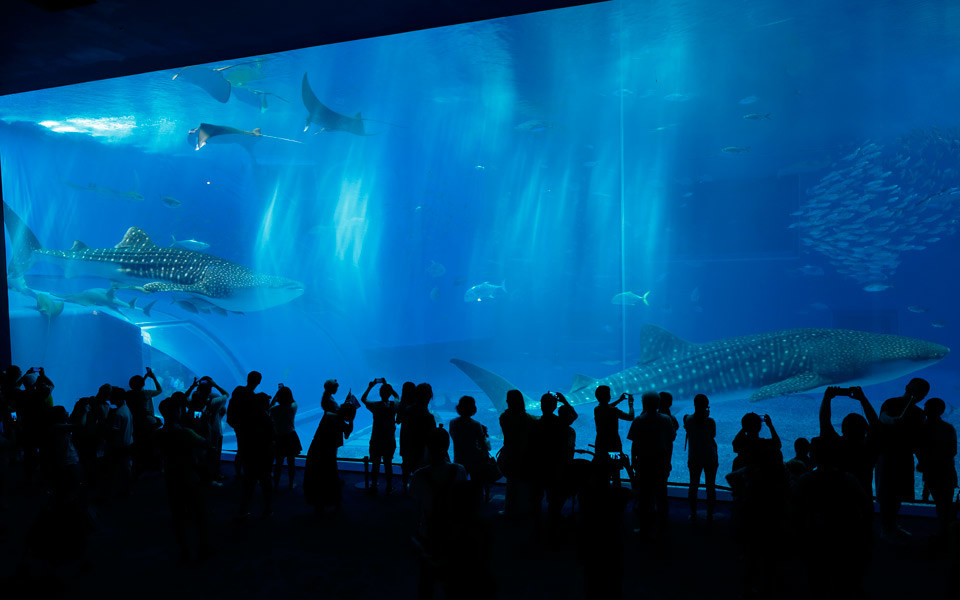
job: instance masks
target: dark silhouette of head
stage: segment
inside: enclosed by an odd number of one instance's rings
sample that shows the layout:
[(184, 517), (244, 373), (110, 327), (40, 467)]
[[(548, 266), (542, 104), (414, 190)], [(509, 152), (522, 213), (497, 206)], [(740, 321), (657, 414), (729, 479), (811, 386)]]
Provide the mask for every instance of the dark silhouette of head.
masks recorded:
[(557, 399), (552, 393), (546, 393), (541, 396), (540, 402), (542, 414), (546, 415), (551, 414), (556, 410), (558, 403)]
[(660, 399), (659, 408), (660, 412), (669, 413), (672, 406), (673, 398), (671, 393), (664, 391), (659, 392)]
[(278, 404), (282, 405), (287, 406), (291, 405), (294, 401), (292, 390), (288, 387), (285, 386), (279, 389), (275, 395), (275, 399)]
[(866, 437), (869, 428), (869, 424), (863, 416), (857, 413), (850, 413), (844, 417), (841, 423), (841, 433), (843, 438), (855, 441), (863, 441)]
[(566, 426), (570, 426), (575, 421), (577, 417), (577, 413), (571, 406), (567, 405), (563, 405), (559, 407), (557, 412), (561, 423)]
[(390, 397), (396, 395), (396, 393), (390, 384), (385, 383), (380, 386), (379, 393), (380, 397), (382, 401), (389, 401)]
[(130, 389), (134, 391), (138, 391), (142, 390), (145, 384), (144, 377), (139, 375), (133, 375), (129, 380), (129, 385)]
[(433, 393), (432, 386), (428, 383), (421, 383), (416, 386), (416, 401), (418, 406), (424, 409), (426, 409), (433, 397)]
[(331, 395), (336, 393), (339, 387), (337, 380), (333, 379), (327, 379), (323, 385), (325, 394)]
[(111, 386), (110, 393), (110, 401), (115, 407), (120, 407), (125, 405), (126, 394), (126, 390), (115, 386)]
[(927, 400), (924, 405), (924, 412), (927, 418), (931, 418), (938, 419), (944, 414), (946, 406), (944, 401), (939, 398), (935, 397)]
[(448, 452), (450, 441), (449, 433), (441, 426), (433, 430), (429, 435), (427, 442), (427, 450), (433, 463), (449, 462)]
[(459, 400), (456, 411), (461, 417), (471, 417), (476, 414), (477, 410), (475, 399), (470, 396), (462, 396)]
[(641, 403), (643, 412), (651, 411), (655, 412), (658, 411), (660, 404), (660, 395), (656, 392), (645, 392), (641, 397)]
[(416, 384), (411, 381), (407, 381), (403, 383), (401, 390), (401, 399), (400, 397), (401, 404), (406, 405), (412, 403), (415, 397), (416, 389)]
[(602, 385), (596, 388), (595, 392), (595, 396), (598, 402), (602, 405), (608, 404), (611, 398), (611, 391), (609, 387), (610, 386)]
[(929, 393), (930, 385), (925, 379), (919, 378), (914, 378), (906, 385), (906, 395), (911, 398), (921, 400)]
[(254, 389), (260, 384), (262, 380), (262, 376), (260, 372), (256, 371), (249, 371), (247, 378), (247, 387), (250, 389)]
[(176, 392), (168, 398), (160, 402), (159, 406), (159, 410), (163, 418), (166, 425), (171, 425), (179, 422), (182, 414), (182, 403), (176, 398), (176, 394), (183, 394), (179, 392)]
[(762, 425), (762, 418), (757, 413), (749, 412), (742, 417), (741, 422), (742, 429), (747, 433), (753, 435), (758, 435)]
[(523, 396), (519, 390), (514, 389), (508, 391), (506, 397), (506, 401), (508, 409), (521, 412), (525, 412), (525, 404)]
[(699, 413), (704, 414), (709, 407), (709, 400), (707, 396), (703, 394), (697, 394), (694, 399), (694, 403), (695, 413)]
[(8, 385), (15, 385), (17, 381), (21, 378), (22, 374), (21, 368), (15, 365), (11, 365), (4, 370), (4, 383)]

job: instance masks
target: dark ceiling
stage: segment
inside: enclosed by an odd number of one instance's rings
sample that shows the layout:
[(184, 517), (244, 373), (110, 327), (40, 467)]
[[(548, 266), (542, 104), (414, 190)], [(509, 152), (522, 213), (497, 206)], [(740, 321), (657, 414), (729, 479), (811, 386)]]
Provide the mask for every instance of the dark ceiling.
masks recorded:
[(159, 0), (0, 0), (0, 95), (94, 80), (275, 52), (581, 4), (592, 3), (588, 0), (350, 0), (338, 2), (299, 0)]

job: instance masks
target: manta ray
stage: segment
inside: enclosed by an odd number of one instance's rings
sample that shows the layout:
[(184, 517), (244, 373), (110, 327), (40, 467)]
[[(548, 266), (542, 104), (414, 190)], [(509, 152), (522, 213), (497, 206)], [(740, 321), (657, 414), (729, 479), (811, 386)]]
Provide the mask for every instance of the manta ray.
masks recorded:
[(125, 287), (145, 293), (170, 292), (182, 299), (194, 298), (199, 304), (216, 306), (226, 311), (245, 312), (261, 310), (292, 301), (304, 292), (303, 284), (292, 279), (259, 273), (233, 262), (208, 254), (181, 248), (157, 246), (141, 228), (130, 227), (118, 244), (111, 248), (91, 248), (77, 240), (69, 250), (49, 250), (43, 248), (34, 234), (4, 201), (3, 206), (4, 221), (11, 240), (12, 256), (8, 271), (8, 280), (20, 278), (39, 259), (61, 264), (66, 277), (96, 277), (112, 281), (116, 287)]
[(343, 131), (361, 136), (368, 135), (364, 129), (363, 119), (360, 112), (352, 117), (335, 112), (321, 103), (310, 87), (306, 72), (302, 79), (302, 101), (308, 113), (303, 131), (307, 131), (311, 124), (319, 125), (321, 131)]
[[(692, 397), (697, 394), (721, 394), (749, 391), (751, 402), (804, 392), (827, 386), (867, 385), (887, 381), (936, 363), (949, 353), (949, 348), (930, 342), (901, 336), (840, 329), (813, 328), (784, 330), (701, 343), (687, 342), (656, 326), (646, 325), (641, 330), (642, 352), (637, 365), (600, 379), (577, 375), (568, 398), (573, 405), (595, 402), (594, 390), (600, 385), (608, 385), (614, 398), (625, 392), (637, 395), (647, 391), (667, 391), (680, 398)], [(500, 411), (504, 410), (506, 392), (515, 387), (500, 376), (463, 360), (450, 360), (478, 385)]]
[(249, 131), (227, 126), (216, 125), (202, 122), (198, 127), (189, 131), (188, 139), (193, 140), (196, 135), (195, 150), (199, 150), (209, 143), (233, 143), (238, 144), (249, 150), (253, 141), (260, 138), (271, 139), (296, 143), (302, 143), (296, 140), (274, 136), (264, 135), (259, 127)]

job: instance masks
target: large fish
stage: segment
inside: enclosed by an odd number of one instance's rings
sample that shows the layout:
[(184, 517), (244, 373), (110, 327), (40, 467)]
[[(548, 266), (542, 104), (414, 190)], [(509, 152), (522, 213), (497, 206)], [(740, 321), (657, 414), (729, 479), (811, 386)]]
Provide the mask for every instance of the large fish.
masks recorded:
[[(829, 386), (867, 385), (887, 381), (936, 363), (948, 354), (949, 348), (930, 342), (895, 335), (836, 329), (793, 329), (719, 340), (700, 344), (687, 342), (654, 325), (645, 325), (641, 332), (642, 353), (637, 365), (601, 379), (577, 375), (568, 398), (573, 405), (595, 402), (594, 391), (598, 385), (608, 385), (614, 398), (625, 392), (637, 395), (647, 391), (668, 391), (680, 398), (687, 398), (699, 393), (710, 395), (750, 391), (750, 402), (794, 394)], [(465, 361), (453, 358), (452, 363), (461, 369), (484, 391), (499, 410), (504, 411), (506, 391), (515, 387), (498, 375)]]
[(304, 132), (313, 124), (318, 125), (323, 132), (336, 131), (343, 131), (357, 135), (366, 135), (364, 128), (364, 120), (359, 112), (354, 116), (343, 115), (330, 109), (320, 102), (310, 87), (306, 72), (302, 79), (302, 101), (308, 113), (305, 123)]
[(259, 273), (233, 262), (208, 254), (180, 248), (157, 246), (144, 231), (132, 226), (114, 248), (91, 248), (76, 240), (70, 250), (49, 250), (43, 248), (34, 234), (7, 204), (3, 203), (4, 221), (11, 239), (12, 257), (7, 277), (19, 278), (38, 260), (47, 260), (61, 264), (67, 277), (100, 277), (145, 293), (172, 292), (181, 297), (193, 297), (228, 311), (245, 312), (261, 310), (289, 302), (304, 293), (303, 283), (287, 278)]

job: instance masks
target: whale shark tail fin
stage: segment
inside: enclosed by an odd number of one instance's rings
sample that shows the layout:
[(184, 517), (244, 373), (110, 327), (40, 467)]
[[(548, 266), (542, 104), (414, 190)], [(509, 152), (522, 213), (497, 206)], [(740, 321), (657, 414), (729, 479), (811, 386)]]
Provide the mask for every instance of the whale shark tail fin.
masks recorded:
[[(488, 397), (498, 412), (502, 412), (507, 409), (506, 400), (507, 392), (517, 388), (508, 381), (494, 373), (471, 363), (458, 359), (451, 359), (451, 362), (467, 375)], [(527, 406), (532, 403), (530, 398), (524, 393), (524, 401)]]
[(34, 261), (33, 253), (43, 248), (35, 235), (16, 213), (11, 209), (7, 203), (3, 201), (3, 218), (11, 241), (12, 255), (7, 270), (7, 277), (21, 277), (32, 265)]

